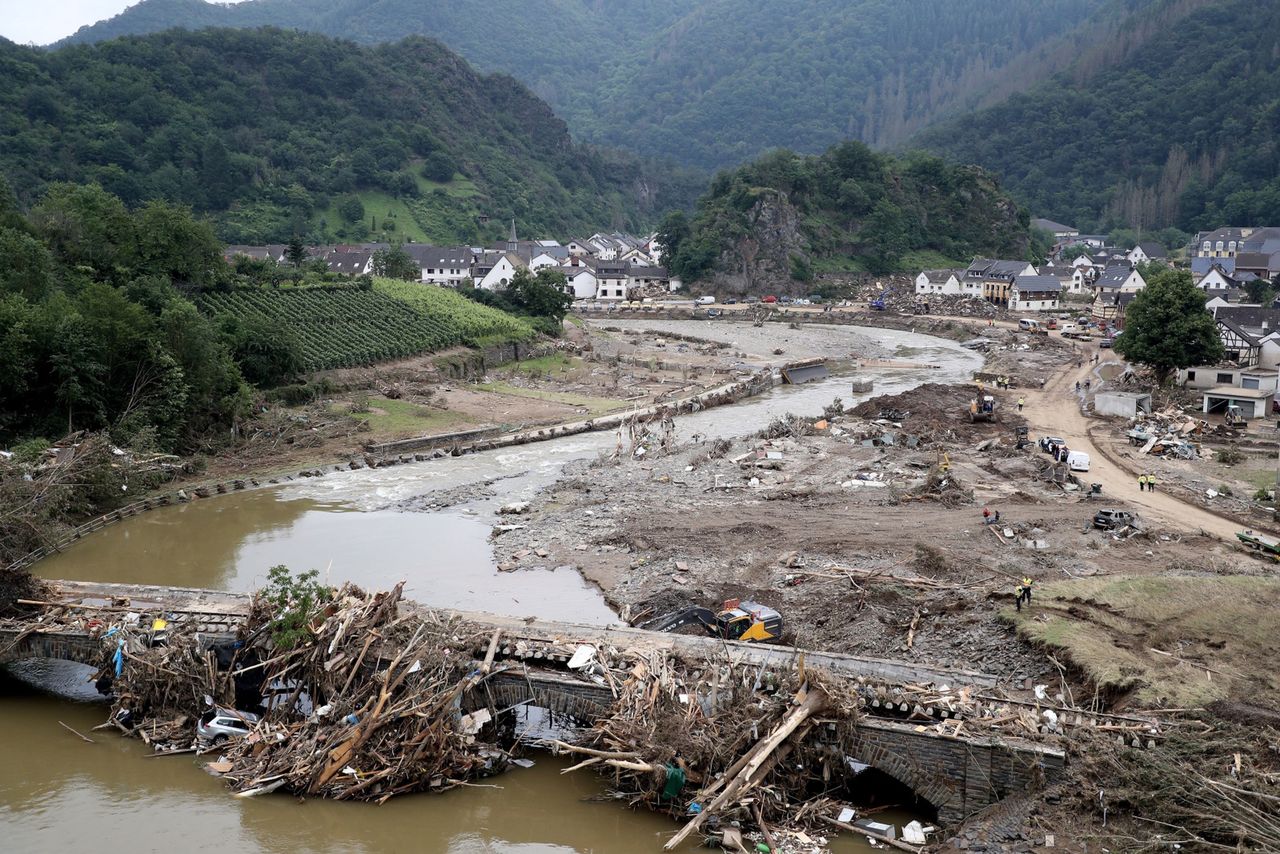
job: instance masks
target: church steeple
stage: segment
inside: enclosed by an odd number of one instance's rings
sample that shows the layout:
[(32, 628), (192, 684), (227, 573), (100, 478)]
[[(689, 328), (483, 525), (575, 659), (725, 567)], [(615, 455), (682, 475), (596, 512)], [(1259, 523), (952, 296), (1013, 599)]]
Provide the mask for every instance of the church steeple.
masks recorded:
[(509, 237), (507, 243), (507, 250), (510, 252), (516, 252), (518, 248), (518, 242), (515, 219), (513, 218), (511, 222), (511, 227)]

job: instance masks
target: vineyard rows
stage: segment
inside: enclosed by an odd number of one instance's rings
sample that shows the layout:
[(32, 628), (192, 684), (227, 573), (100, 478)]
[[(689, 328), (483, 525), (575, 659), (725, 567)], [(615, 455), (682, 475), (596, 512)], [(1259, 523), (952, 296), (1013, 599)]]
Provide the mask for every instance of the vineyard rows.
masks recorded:
[(467, 342), (490, 336), (501, 336), (525, 341), (535, 334), (529, 324), (505, 312), (476, 302), (450, 289), (397, 280), (380, 278), (375, 280), (375, 289), (408, 304), (423, 314), (441, 320), (459, 331)]
[[(255, 289), (203, 294), (198, 302), (205, 313), (215, 316), (263, 317), (273, 326), (290, 332), (299, 343), (304, 370), (313, 371), (356, 366), (444, 349), (469, 342), (484, 334), (509, 334), (518, 337), (522, 323), (506, 314), (475, 303), (451, 292), (448, 296), (474, 307), (479, 314), (468, 313), (467, 306), (448, 306), (434, 311), (425, 299), (414, 305), (385, 293), (383, 289), (365, 291), (347, 288), (307, 288), (278, 290)], [(423, 290), (441, 290), (433, 286), (412, 285)]]

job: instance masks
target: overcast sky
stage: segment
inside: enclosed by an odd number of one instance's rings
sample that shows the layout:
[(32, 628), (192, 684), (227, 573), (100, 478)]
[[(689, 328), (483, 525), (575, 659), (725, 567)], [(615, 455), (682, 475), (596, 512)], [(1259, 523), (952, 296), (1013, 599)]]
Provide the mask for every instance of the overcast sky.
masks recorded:
[[(47, 44), (71, 34), (81, 27), (115, 15), (129, 6), (135, 5), (138, 0), (42, 0), (0, 0), (0, 36), (21, 44)], [(240, 2), (240, 0), (218, 0), (222, 2)]]

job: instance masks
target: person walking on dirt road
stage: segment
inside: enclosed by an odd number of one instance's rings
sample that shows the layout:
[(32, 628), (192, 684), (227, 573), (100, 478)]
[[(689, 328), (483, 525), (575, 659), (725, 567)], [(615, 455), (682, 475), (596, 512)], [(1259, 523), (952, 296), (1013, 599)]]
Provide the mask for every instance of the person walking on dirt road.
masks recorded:
[(1033, 580), (1030, 577), (1024, 576), (1022, 580), (1022, 595), (1027, 605), (1030, 606), (1031, 602)]
[(1140, 491), (1141, 492), (1146, 491), (1147, 479), (1147, 475), (1139, 475), (1137, 479)]
[(1149, 474), (1147, 478), (1148, 491), (1153, 492), (1156, 490), (1156, 480), (1154, 476)]
[(1023, 397), (1019, 397), (1017, 403), (1017, 410), (1020, 414), (1023, 410), (1025, 401)]
[(1022, 603), (1024, 596), (1024, 589), (1023, 585), (1019, 583), (1015, 588), (1015, 603), (1016, 609), (1019, 613), (1022, 608)]

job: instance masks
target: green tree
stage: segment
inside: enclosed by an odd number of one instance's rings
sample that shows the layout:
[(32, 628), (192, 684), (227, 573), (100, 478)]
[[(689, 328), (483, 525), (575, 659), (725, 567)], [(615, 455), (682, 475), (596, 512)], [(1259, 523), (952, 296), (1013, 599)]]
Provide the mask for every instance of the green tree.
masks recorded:
[(526, 267), (516, 271), (504, 296), (521, 312), (532, 316), (550, 318), (558, 322), (562, 321), (574, 298), (565, 292), (567, 281), (563, 273), (545, 268), (532, 275)]
[(374, 275), (384, 277), (411, 280), (420, 278), (421, 270), (413, 259), (402, 247), (397, 245), (375, 251), (372, 257), (372, 268)]
[(690, 225), (688, 215), (683, 210), (675, 210), (666, 214), (657, 231), (657, 242), (661, 246), (665, 263), (670, 271), (679, 274), (684, 272), (680, 267), (682, 263), (681, 258), (681, 251), (690, 234)]
[(271, 388), (292, 381), (302, 370), (303, 364), (300, 345), (289, 329), (283, 329), (261, 316), (249, 315), (238, 320), (227, 316), (222, 322), (222, 338), (232, 354), (245, 379), (259, 388)]
[(29, 410), (33, 402), (28, 393), (35, 374), (35, 352), (33, 345), (31, 307), (21, 294), (0, 294), (0, 436), (9, 435), (22, 423), (31, 417)]
[(1126, 308), (1124, 333), (1115, 340), (1115, 350), (1129, 360), (1152, 367), (1159, 383), (1163, 384), (1173, 371), (1195, 365), (1212, 364), (1222, 359), (1224, 352), (1213, 318), (1204, 308), (1204, 294), (1194, 284), (1188, 271), (1165, 269), (1154, 274), (1147, 285)]
[(37, 233), (58, 260), (69, 267), (77, 267), (93, 273), (99, 278), (114, 278), (120, 271), (133, 263), (136, 249), (134, 223), (123, 202), (97, 185), (54, 184), (32, 211), (31, 219)]
[(337, 209), (339, 214), (345, 222), (352, 224), (363, 221), (365, 213), (365, 209), (359, 196), (354, 194), (350, 194), (343, 197), (339, 203)]
[(208, 287), (227, 270), (222, 255), (222, 246), (209, 223), (195, 217), (189, 208), (158, 200), (149, 202), (135, 214), (137, 255), (134, 272), (141, 275), (159, 275), (180, 284)]
[(428, 154), (424, 159), (420, 174), (429, 180), (444, 183), (451, 181), (457, 169), (456, 161), (444, 151), (436, 150)]
[(296, 269), (300, 269), (307, 258), (306, 248), (300, 236), (295, 234), (291, 239), (285, 251), (285, 259)]
[(0, 259), (4, 259), (0, 266), (0, 294), (17, 293), (34, 302), (38, 302), (48, 294), (52, 285), (51, 267), (52, 261), (50, 254), (41, 242), (24, 232), (16, 229), (0, 227)]
[(1275, 291), (1270, 280), (1259, 278), (1245, 284), (1244, 290), (1249, 302), (1264, 305), (1269, 305), (1275, 297)]

